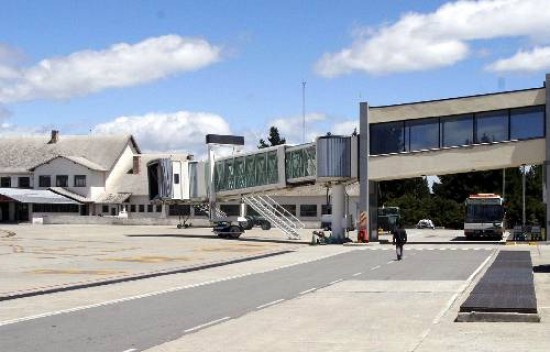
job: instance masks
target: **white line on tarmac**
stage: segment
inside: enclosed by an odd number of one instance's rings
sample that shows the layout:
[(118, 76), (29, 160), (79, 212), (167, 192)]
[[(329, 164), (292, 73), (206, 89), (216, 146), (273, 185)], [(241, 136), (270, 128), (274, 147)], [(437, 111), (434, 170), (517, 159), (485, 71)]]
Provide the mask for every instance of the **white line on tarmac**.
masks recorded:
[(393, 260), (386, 263), (387, 264), (392, 264), (394, 261)]
[(433, 324), (438, 324), (441, 319), (448, 310), (450, 309), (454, 302), (457, 298), (459, 293), (457, 292), (449, 299), (447, 303), (434, 319), (433, 322)]
[(353, 277), (361, 275), (362, 273), (363, 272), (359, 272), (354, 274), (351, 276), (355, 276)]
[(301, 292), (298, 294), (303, 295), (309, 293), (318, 289), (314, 287), (314, 288), (309, 289)]
[(382, 266), (378, 265), (370, 269), (371, 271), (374, 270), (375, 270), (381, 267)]
[(328, 285), (332, 285), (340, 282), (344, 280), (342, 279), (337, 279), (339, 280), (335, 280), (329, 283)]
[(134, 348), (131, 348), (133, 349), (129, 349), (122, 352), (133, 352), (138, 350)]
[(50, 312), (4, 321), (0, 321), (0, 327), (26, 321), (28, 321), (63, 314), (115, 304), (149, 297), (159, 295), (202, 286), (244, 277), (256, 274), (261, 274), (283, 269), (290, 267), (322, 260), (342, 253), (332, 253), (330, 254), (312, 259), (284, 265), (257, 272), (252, 272), (203, 282), (184, 286), (180, 286), (154, 292), (102, 302), (94, 304), (66, 309)]
[(231, 318), (229, 317), (225, 317), (220, 319), (219, 319), (203, 324), (202, 324), (186, 330), (183, 331), (186, 333), (187, 333), (201, 329), (218, 323), (227, 320)]
[(276, 304), (281, 302), (285, 300), (286, 299), (277, 299), (279, 300), (275, 300), (271, 302), (261, 305), (255, 308), (259, 309), (262, 309)]

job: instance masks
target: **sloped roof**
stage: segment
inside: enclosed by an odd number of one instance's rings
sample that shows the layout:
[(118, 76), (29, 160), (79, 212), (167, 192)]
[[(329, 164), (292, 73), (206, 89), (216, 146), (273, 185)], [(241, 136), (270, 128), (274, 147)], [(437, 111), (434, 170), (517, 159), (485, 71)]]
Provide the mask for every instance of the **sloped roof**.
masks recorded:
[(77, 204), (79, 203), (73, 200), (57, 194), (49, 190), (24, 189), (14, 188), (0, 188), (0, 194), (17, 201), (21, 203), (49, 204)]
[(186, 161), (189, 154), (140, 154), (140, 170), (139, 174), (121, 174), (119, 178), (113, 181), (113, 186), (106, 191), (116, 193), (130, 193), (134, 196), (147, 196), (149, 191), (148, 186), (147, 163), (150, 161), (161, 158), (170, 158), (173, 160)]
[(131, 135), (66, 135), (60, 134), (57, 142), (49, 144), (51, 135), (21, 136), (0, 136), (0, 172), (21, 172), (28, 171), (37, 166), (59, 156), (76, 158), (80, 164), (84, 162), (109, 171), (114, 165), (128, 143), (132, 145), (140, 153), (139, 148)]
[(65, 156), (61, 155), (52, 158), (31, 168), (31, 170), (33, 170), (40, 166), (50, 162), (55, 159), (60, 158), (64, 158), (69, 160), (86, 167), (92, 170), (101, 171), (109, 171), (106, 168), (91, 161), (84, 157), (72, 156)]
[(63, 196), (77, 201), (83, 203), (89, 203), (94, 201), (74, 192), (68, 190), (68, 189), (61, 187), (51, 187), (47, 189), (55, 193)]
[(131, 195), (131, 193), (111, 193), (105, 192), (99, 196), (95, 201), (95, 203), (110, 204), (120, 204), (126, 201)]

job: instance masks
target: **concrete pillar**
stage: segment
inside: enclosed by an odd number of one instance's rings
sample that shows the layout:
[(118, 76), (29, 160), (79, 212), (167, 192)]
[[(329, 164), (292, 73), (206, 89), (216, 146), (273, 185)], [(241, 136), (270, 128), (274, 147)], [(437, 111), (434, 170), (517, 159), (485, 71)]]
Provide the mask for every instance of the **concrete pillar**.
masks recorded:
[(546, 204), (546, 221), (545, 225), (546, 241), (550, 241), (550, 198), (550, 74), (546, 74), (545, 86), (546, 94), (546, 122), (545, 120), (546, 129), (545, 133), (546, 159), (543, 165), (544, 183), (545, 183), (543, 199), (545, 200)]
[(344, 238), (344, 234), (345, 230), (343, 220), (345, 213), (345, 189), (343, 184), (337, 184), (332, 186), (332, 235), (331, 235), (335, 242), (339, 242)]
[(241, 198), (240, 207), (240, 217), (246, 217), (247, 213), (247, 206)]
[[(376, 221), (376, 205), (374, 205), (374, 209), (371, 210), (373, 203), (370, 198), (372, 195), (376, 196), (376, 192), (370, 189), (371, 185), (368, 179), (368, 165), (370, 150), (370, 134), (368, 114), (369, 114), (369, 107), (367, 102), (362, 102), (360, 105), (360, 124), (359, 147), (359, 178), (360, 188), (359, 209), (359, 213), (364, 211), (368, 216), (368, 221), (367, 230), (369, 242), (378, 241)], [(376, 204), (376, 200), (374, 200), (374, 204)]]
[(209, 168), (209, 184), (208, 188), (209, 202), (210, 211), (209, 212), (209, 220), (212, 221), (214, 210), (216, 207), (216, 203), (215, 180), (214, 176), (215, 168), (215, 160), (213, 146), (209, 144), (208, 146)]

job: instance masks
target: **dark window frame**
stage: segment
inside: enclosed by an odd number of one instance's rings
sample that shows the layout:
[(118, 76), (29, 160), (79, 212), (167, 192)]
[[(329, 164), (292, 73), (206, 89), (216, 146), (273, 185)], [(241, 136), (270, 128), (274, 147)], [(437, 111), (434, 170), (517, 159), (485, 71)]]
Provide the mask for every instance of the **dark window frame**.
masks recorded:
[[(18, 188), (31, 188), (30, 179), (30, 177), (28, 176), (19, 176), (18, 179)], [(26, 180), (26, 182), (21, 182), (24, 180)]]
[[(316, 204), (300, 204), (300, 217), (317, 217), (318, 215), (318, 205)], [(313, 207), (315, 207), (315, 212), (313, 212)], [(311, 209), (308, 209), (308, 207), (311, 207)]]
[[(56, 187), (68, 187), (69, 183), (69, 176), (67, 175), (56, 175)], [(62, 182), (63, 181), (65, 182)]]
[(39, 187), (45, 187), (43, 188), (51, 187), (51, 175), (39, 175)]
[[(74, 175), (74, 187), (86, 187), (87, 179), (86, 175)], [(79, 184), (79, 181), (82, 181), (83, 179), (83, 184)]]
[(11, 188), (11, 184), (12, 184), (10, 176), (3, 176), (5, 177), (0, 177), (0, 187), (5, 188)]

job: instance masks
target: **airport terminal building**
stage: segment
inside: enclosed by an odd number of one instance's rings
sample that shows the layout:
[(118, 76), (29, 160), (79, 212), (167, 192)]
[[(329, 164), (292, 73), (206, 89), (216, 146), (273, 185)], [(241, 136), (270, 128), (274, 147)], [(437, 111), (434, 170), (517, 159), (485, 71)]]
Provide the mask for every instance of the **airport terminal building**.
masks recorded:
[[(507, 168), (538, 164), (545, 165), (546, 185), (550, 180), (549, 163), (550, 157), (548, 124), (549, 76), (541, 87), (470, 96), (383, 106), (371, 106), (368, 102), (360, 103), (360, 125), (359, 142), (347, 149), (355, 149), (347, 163), (358, 165), (358, 174), (348, 173), (348, 179), (342, 180), (346, 196), (337, 198), (346, 203), (342, 208), (356, 220), (361, 210), (368, 210), (371, 232), (376, 230), (376, 183), (386, 180)], [(207, 222), (205, 214), (191, 205), (150, 202), (146, 166), (150, 161), (163, 158), (185, 162), (193, 158), (185, 154), (143, 154), (132, 136), (64, 136), (53, 130), (52, 136), (0, 137), (0, 221), (31, 221), (41, 218), (45, 223), (113, 221), (144, 223), (174, 223), (182, 216)], [(298, 162), (310, 150), (314, 159), (320, 136), (315, 143), (302, 146), (286, 146), (284, 150), (275, 152), (280, 186), (271, 190), (269, 185), (255, 189), (268, 193), (293, 214), (316, 227), (322, 215), (330, 211), (328, 204), (331, 182), (320, 182), (320, 170), (305, 170), (311, 165), (302, 161), (301, 168), (289, 168), (295, 158)], [(257, 158), (251, 154), (243, 157), (238, 155), (216, 162), (216, 168), (226, 170), (219, 188), (224, 194), (239, 195), (246, 187), (247, 161)], [(237, 196), (229, 202), (219, 204), (227, 215), (237, 217), (241, 209)]]

